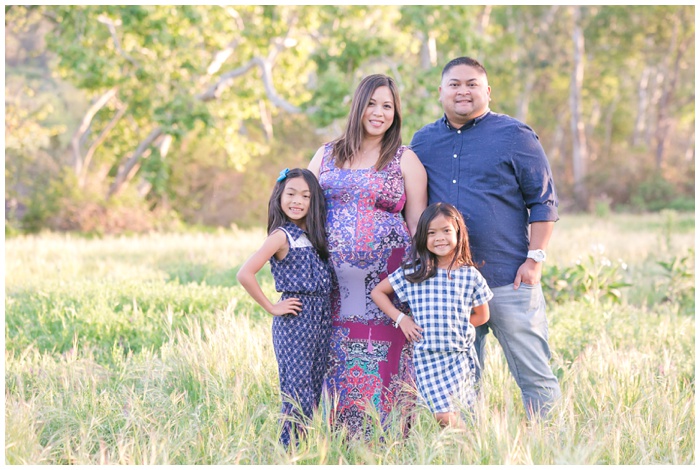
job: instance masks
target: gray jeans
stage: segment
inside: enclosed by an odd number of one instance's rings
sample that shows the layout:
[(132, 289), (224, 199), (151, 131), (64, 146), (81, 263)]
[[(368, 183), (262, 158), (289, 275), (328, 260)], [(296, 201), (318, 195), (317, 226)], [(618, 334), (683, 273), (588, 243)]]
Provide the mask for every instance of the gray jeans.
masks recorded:
[(559, 384), (548, 363), (551, 357), (548, 341), (548, 324), (546, 316), (546, 306), (541, 284), (531, 285), (522, 283), (517, 291), (513, 289), (513, 284), (492, 289), (494, 296), (489, 302), (490, 320), (485, 324), (476, 328), (475, 348), (481, 368), (477, 368), (476, 381), (479, 382), (484, 362), (486, 334), (492, 329), (504, 352), (510, 371), (521, 391), (523, 403), (529, 418), (534, 414), (545, 415), (554, 401), (560, 398), (561, 394)]

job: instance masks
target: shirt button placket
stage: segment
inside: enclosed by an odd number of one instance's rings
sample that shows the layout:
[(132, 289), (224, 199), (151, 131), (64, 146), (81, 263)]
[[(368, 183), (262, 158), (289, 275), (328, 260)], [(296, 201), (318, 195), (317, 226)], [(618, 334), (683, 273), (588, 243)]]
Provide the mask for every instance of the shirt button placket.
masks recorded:
[[(458, 157), (457, 153), (456, 155), (455, 153), (453, 156), (454, 159), (457, 159)], [(455, 179), (452, 180), (453, 184), (456, 184), (457, 182), (457, 180)], [(458, 172), (458, 169), (457, 170)]]
[(460, 137), (461, 131), (457, 129), (457, 131), (454, 135), (453, 159), (452, 172), (452, 188), (450, 192), (452, 196), (453, 201), (457, 201), (459, 196), (459, 192), (457, 184), (457, 180), (459, 175), (459, 166), (458, 151), (460, 147), (461, 135)]

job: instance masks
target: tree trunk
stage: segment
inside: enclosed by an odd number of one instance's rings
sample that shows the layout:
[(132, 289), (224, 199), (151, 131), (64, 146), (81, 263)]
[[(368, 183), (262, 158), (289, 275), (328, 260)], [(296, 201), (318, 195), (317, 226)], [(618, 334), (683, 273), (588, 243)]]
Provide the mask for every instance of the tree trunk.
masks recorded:
[(431, 36), (429, 32), (428, 33), (420, 31), (421, 40), (420, 61), (422, 70), (428, 70), (436, 65), (437, 65), (437, 55), (435, 38)]
[[(695, 132), (693, 131), (688, 139), (688, 144), (687, 149), (685, 153), (686, 159), (689, 162), (694, 162), (695, 158)], [(693, 120), (693, 124), (691, 128), (695, 130), (695, 120)]]
[(657, 126), (655, 135), (656, 139), (656, 153), (655, 158), (657, 170), (661, 170), (664, 163), (666, 142), (670, 133), (671, 125), (671, 118), (669, 110), (674, 97), (678, 80), (680, 73), (680, 62), (686, 50), (694, 40), (694, 35), (690, 35), (679, 43), (679, 37), (683, 31), (681, 31), (683, 22), (682, 13), (680, 12), (674, 18), (674, 25), (673, 34), (669, 51), (668, 57), (673, 58), (673, 62), (672, 66), (663, 68), (670, 71), (670, 76), (668, 80), (664, 80), (664, 85), (659, 104), (657, 108), (659, 110), (658, 115)]
[[(539, 74), (540, 74), (539, 63), (547, 61), (550, 52), (547, 46), (551, 40), (549, 35), (550, 29), (554, 22), (559, 6), (554, 5), (549, 8), (541, 18), (535, 14), (534, 18), (539, 30), (535, 35), (536, 39), (534, 44), (530, 47), (526, 46), (522, 51), (518, 53), (516, 59), (519, 64), (520, 81), (524, 85), (518, 100), (515, 117), (522, 122), (527, 122), (530, 100)], [(516, 20), (514, 28), (518, 39), (524, 46), (533, 36), (533, 32), (528, 22)]]
[(163, 132), (162, 128), (157, 127), (140, 143), (134, 152), (119, 168), (116, 177), (107, 194), (107, 199), (119, 194), (133, 177), (140, 166), (140, 161), (144, 154), (154, 142)]
[(71, 140), (71, 151), (73, 155), (73, 165), (75, 174), (80, 178), (84, 170), (85, 163), (81, 148), (81, 142), (88, 131), (95, 115), (116, 95), (118, 88), (115, 87), (108, 90), (96, 99), (86, 112), (80, 124), (74, 133)]
[(632, 147), (639, 145), (641, 137), (646, 129), (646, 118), (648, 110), (649, 96), (649, 88), (650, 68), (646, 65), (643, 70), (639, 81), (637, 93), (638, 95), (637, 105), (638, 103), (637, 114), (632, 139)]
[(603, 149), (603, 153), (607, 159), (612, 152), (613, 124), (613, 117), (616, 111), (618, 105), (619, 99), (619, 95), (616, 95), (613, 99), (610, 105), (605, 114), (605, 136)]
[(522, 79), (524, 83), (522, 92), (518, 101), (516, 113), (516, 118), (522, 122), (527, 122), (527, 117), (528, 115), (530, 98), (532, 95), (532, 91), (534, 87), (536, 79), (535, 74), (532, 70), (532, 67), (528, 67), (522, 71), (525, 75)]
[[(162, 159), (165, 159), (167, 155), (173, 140), (172, 135), (165, 134), (167, 135), (161, 135), (154, 143), (158, 148), (159, 153)], [(151, 190), (153, 185), (148, 181), (142, 177), (137, 186), (137, 192), (140, 197), (145, 198)]]
[(493, 5), (485, 5), (484, 8), (479, 16), (476, 27), (477, 27), (477, 35), (479, 36), (483, 35), (487, 28), (490, 21), (490, 15), (492, 11)]
[(78, 185), (80, 188), (84, 188), (87, 182), (88, 172), (94, 154), (99, 147), (106, 139), (113, 128), (123, 116), (127, 110), (127, 106), (121, 103), (120, 102), (116, 113), (106, 127), (102, 130), (100, 134), (92, 143), (85, 154), (82, 169), (78, 176)]
[(573, 46), (573, 67), (571, 79), (570, 96), (572, 140), (572, 163), (575, 203), (581, 209), (588, 209), (588, 197), (585, 185), (587, 154), (585, 128), (582, 116), (581, 105), (581, 95), (584, 73), (584, 38), (581, 26), (581, 14), (579, 5), (571, 7), (573, 15), (573, 31), (572, 36)]

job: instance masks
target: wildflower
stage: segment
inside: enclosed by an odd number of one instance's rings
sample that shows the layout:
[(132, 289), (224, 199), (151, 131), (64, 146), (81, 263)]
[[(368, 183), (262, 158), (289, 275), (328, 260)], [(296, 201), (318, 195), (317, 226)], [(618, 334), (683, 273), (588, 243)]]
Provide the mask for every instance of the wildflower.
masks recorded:
[(605, 251), (605, 247), (603, 244), (597, 243), (599, 244), (592, 244), (591, 247), (591, 251), (602, 255)]

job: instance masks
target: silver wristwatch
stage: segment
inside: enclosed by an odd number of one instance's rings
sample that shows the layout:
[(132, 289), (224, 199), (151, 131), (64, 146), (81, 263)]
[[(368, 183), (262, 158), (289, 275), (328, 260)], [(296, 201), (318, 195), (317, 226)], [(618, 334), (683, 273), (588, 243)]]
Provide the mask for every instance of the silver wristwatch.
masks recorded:
[(535, 262), (539, 263), (545, 261), (546, 257), (546, 254), (544, 250), (540, 249), (535, 249), (537, 250), (532, 250), (528, 251), (527, 256), (527, 258), (532, 258)]

